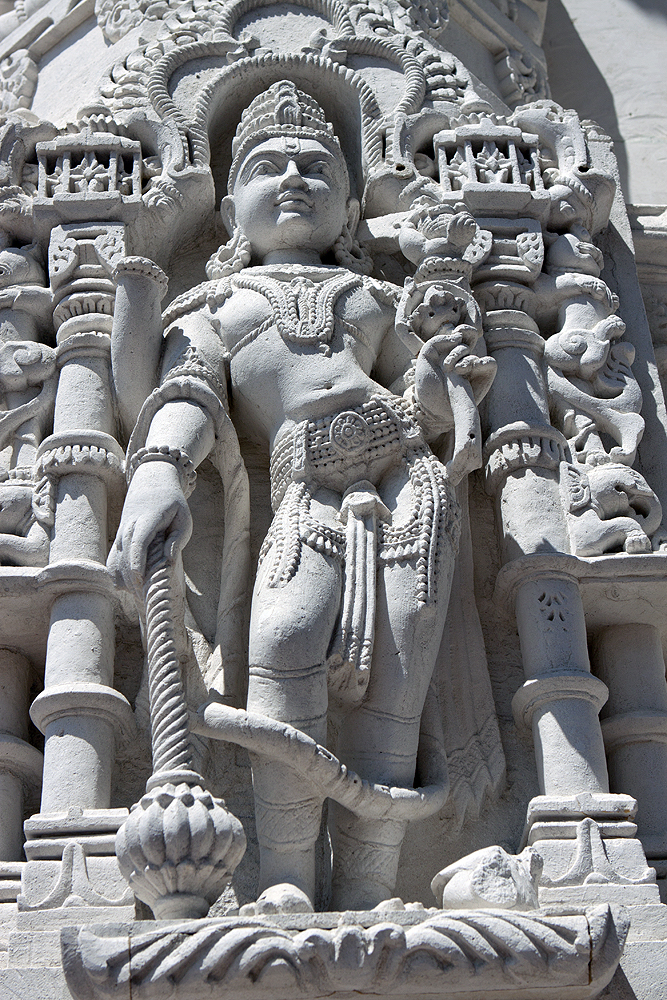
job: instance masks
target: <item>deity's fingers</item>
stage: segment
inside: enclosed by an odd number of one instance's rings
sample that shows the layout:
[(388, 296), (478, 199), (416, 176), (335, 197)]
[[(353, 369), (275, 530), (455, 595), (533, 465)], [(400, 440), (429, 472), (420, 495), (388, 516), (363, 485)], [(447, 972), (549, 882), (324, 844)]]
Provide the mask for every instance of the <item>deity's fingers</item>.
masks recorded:
[(132, 581), (129, 572), (128, 561), (134, 525), (130, 523), (121, 523), (107, 560), (107, 568), (113, 579), (115, 586), (119, 589), (133, 591)]
[(187, 503), (177, 506), (176, 512), (166, 532), (165, 549), (165, 554), (170, 562), (174, 561), (178, 552), (187, 544), (192, 532), (192, 517)]
[(436, 364), (453, 349), (463, 343), (463, 339), (461, 335), (458, 331), (454, 330), (446, 334), (440, 333), (436, 334), (428, 339), (419, 353)]
[(466, 360), (470, 356), (469, 351), (469, 347), (465, 344), (461, 344), (454, 347), (442, 360), (441, 364), (443, 372), (448, 372), (452, 371), (456, 368), (458, 370), (459, 365)]
[(468, 379), (472, 387), (474, 398), (477, 403), (484, 398), (490, 387), (496, 374), (497, 364), (492, 357), (486, 356), (481, 358), (475, 355), (469, 355), (457, 363), (455, 369), (456, 373)]
[(127, 553), (124, 560), (124, 574), (128, 589), (137, 594), (142, 593), (145, 573), (147, 551), (150, 543), (162, 526), (155, 523), (154, 519), (143, 518), (135, 521), (128, 529), (123, 538), (123, 545)]
[(124, 582), (121, 569), (122, 551), (122, 538), (119, 530), (109, 552), (106, 565), (116, 587), (120, 589), (124, 589)]

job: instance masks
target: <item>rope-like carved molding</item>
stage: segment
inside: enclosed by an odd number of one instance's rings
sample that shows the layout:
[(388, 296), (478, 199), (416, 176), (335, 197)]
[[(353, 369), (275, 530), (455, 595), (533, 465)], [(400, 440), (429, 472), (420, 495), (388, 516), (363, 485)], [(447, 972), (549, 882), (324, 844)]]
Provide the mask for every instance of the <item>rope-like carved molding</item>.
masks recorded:
[[(338, 0), (294, 0), (294, 5), (298, 7), (304, 7), (320, 15), (330, 22), (338, 34), (345, 36), (355, 34), (346, 9)], [(243, 16), (253, 10), (275, 5), (276, 0), (235, 0), (225, 8), (220, 20), (220, 30), (227, 32), (231, 35), (236, 24)]]
[(513, 1000), (519, 995), (562, 990), (573, 1000), (596, 997), (617, 968), (630, 921), (623, 913), (603, 904), (573, 915), (550, 917), (538, 913), (495, 910), (440, 912), (414, 925), (414, 913), (392, 914), (393, 919), (407, 917), (406, 922), (389, 922), (386, 915), (372, 926), (340, 922), (341, 914), (296, 915), (295, 925), (307, 929), (289, 930), (267, 920), (245, 918), (180, 922), (145, 933), (102, 936), (86, 927), (68, 927), (61, 932), (62, 961), (69, 990), (79, 1000), (126, 998), (128, 983), (132, 984), (132, 1000), (144, 1000), (165, 994), (177, 1000), (198, 1000), (242, 996), (248, 1000), (292, 994), (307, 997), (365, 995), (403, 997), (415, 993), (457, 997), (491, 995), (497, 1000)]
[(188, 716), (182, 682), (179, 656), (175, 636), (173, 606), (171, 592), (171, 568), (164, 554), (164, 538), (160, 534), (151, 544), (148, 550), (144, 591), (147, 655), (149, 666), (149, 682), (151, 714), (153, 773), (193, 767), (193, 754), (189, 733)]

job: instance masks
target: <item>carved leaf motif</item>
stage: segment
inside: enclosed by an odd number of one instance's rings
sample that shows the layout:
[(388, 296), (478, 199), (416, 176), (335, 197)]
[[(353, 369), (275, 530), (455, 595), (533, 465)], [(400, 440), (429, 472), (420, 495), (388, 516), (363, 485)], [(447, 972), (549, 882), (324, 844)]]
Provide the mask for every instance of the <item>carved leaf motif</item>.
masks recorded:
[(544, 259), (544, 244), (541, 232), (522, 232), (517, 235), (516, 240), (517, 250), (521, 258), (535, 270), (539, 272), (542, 267)]
[(99, 260), (108, 272), (112, 273), (116, 265), (125, 255), (125, 248), (122, 227), (107, 227), (106, 231), (95, 239), (94, 244), (95, 250)]
[(488, 230), (478, 228), (476, 235), (472, 242), (466, 250), (464, 254), (464, 259), (475, 265), (482, 263), (489, 255), (491, 251), (493, 240), (493, 234)]
[(302, 931), (289, 931), (260, 920), (195, 921), (132, 936), (130, 949), (127, 937), (101, 937), (85, 928), (64, 930), (62, 937), (63, 961), (69, 988), (76, 998), (124, 997), (131, 979), (133, 1000), (154, 997), (162, 990), (169, 994), (177, 980), (179, 1000), (202, 1000), (206, 997), (266, 996), (269, 989), (281, 996), (294, 989), (316, 996), (350, 992), (401, 997), (413, 993), (455, 991), (457, 995), (486, 992), (507, 1000), (525, 989), (551, 988), (588, 983), (590, 955), (598, 955), (591, 971), (593, 979), (607, 982), (617, 964), (627, 928), (614, 925), (607, 907), (597, 907), (589, 913), (557, 918), (491, 909), (440, 914), (410, 927), (384, 922), (367, 928), (348, 924), (332, 929), (315, 927)]
[(640, 877), (632, 879), (616, 871), (609, 859), (598, 823), (589, 817), (577, 824), (576, 850), (571, 866), (563, 876), (553, 880), (543, 875), (541, 884), (548, 887), (611, 883), (616, 884), (645, 884), (653, 878), (651, 870), (647, 867)]

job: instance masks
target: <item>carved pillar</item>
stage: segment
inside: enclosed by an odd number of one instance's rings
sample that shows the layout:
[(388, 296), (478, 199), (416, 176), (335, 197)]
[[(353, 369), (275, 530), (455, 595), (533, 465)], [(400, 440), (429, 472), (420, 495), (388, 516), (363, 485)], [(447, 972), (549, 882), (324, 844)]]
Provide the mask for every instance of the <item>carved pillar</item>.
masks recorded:
[[(568, 551), (568, 537), (559, 484), (559, 467), (566, 455), (566, 439), (550, 425), (546, 384), (542, 367), (544, 343), (536, 323), (523, 309), (487, 309), (484, 334), (488, 350), (498, 364), (497, 376), (488, 396), (487, 418), (490, 431), (485, 447), (487, 487), (496, 498), (499, 525), (502, 531), (502, 552), (505, 563), (525, 554)], [(604, 749), (597, 713), (606, 699), (606, 688), (590, 674), (583, 607), (577, 581), (565, 575), (543, 570), (539, 576), (519, 585), (516, 596), (516, 611), (526, 682), (515, 698), (514, 707), (518, 725), (532, 727), (540, 786), (544, 795), (559, 795), (608, 790)], [(479, 293), (488, 302), (502, 295), (530, 303), (530, 293), (523, 289), (499, 291), (483, 285)]]
[(610, 779), (613, 788), (633, 796), (638, 801), (637, 824), (639, 837), (649, 858), (663, 859), (667, 857), (667, 833), (664, 822), (667, 811), (667, 687), (664, 661), (659, 632), (653, 625), (625, 624), (605, 627), (596, 637), (593, 648), (596, 671), (609, 687), (609, 700), (603, 712), (602, 730), (608, 755)]
[[(526, 681), (514, 697), (513, 708), (518, 727), (532, 732), (541, 794), (529, 803), (526, 831), (527, 841), (537, 845), (544, 859), (543, 891), (562, 893), (564, 886), (580, 886), (591, 873), (611, 882), (643, 882), (651, 879), (631, 820), (636, 803), (627, 795), (610, 795), (599, 713), (608, 696), (606, 685), (591, 673), (584, 612), (578, 580), (558, 563), (569, 554), (570, 544), (560, 476), (570, 454), (565, 436), (551, 425), (543, 360), (544, 342), (538, 327), (526, 310), (534, 306), (534, 294), (524, 288), (509, 284), (483, 285), (477, 291), (486, 308), (485, 337), (488, 351), (497, 361), (498, 373), (488, 396), (487, 417), (488, 435), (485, 447), (487, 489), (495, 496), (504, 564), (525, 556), (535, 556), (533, 566), (527, 561), (515, 590), (515, 609)], [(525, 306), (519, 309), (497, 309), (503, 303)]]
[(557, 797), (577, 795), (583, 792), (609, 792), (604, 748), (598, 714), (607, 699), (607, 688), (590, 671), (584, 614), (577, 581), (568, 575), (552, 573), (522, 583), (517, 591), (515, 606), (526, 682), (514, 697), (513, 706), (517, 725), (532, 727), (541, 793), (546, 796)]
[(0, 655), (0, 862), (17, 861), (22, 858), (24, 791), (26, 785), (38, 785), (41, 780), (42, 756), (27, 740), (28, 699), (31, 665), (22, 654), (10, 649), (1, 649)]
[[(113, 606), (103, 566), (108, 549), (107, 492), (110, 481), (120, 476), (123, 454), (113, 436), (114, 420), (110, 380), (110, 332), (114, 287), (99, 259), (100, 240), (121, 240), (120, 227), (103, 227), (87, 224), (54, 230), (50, 252), (56, 297), (57, 355), (60, 373), (52, 436), (42, 442), (38, 455), (43, 470), (57, 480), (55, 521), (51, 551), (51, 567), (60, 566), (65, 578), (69, 564), (71, 582), (52, 605), (45, 671), (45, 687), (31, 707), (31, 716), (46, 737), (41, 813), (61, 812), (70, 808), (103, 809), (109, 806), (111, 765), (113, 760), (114, 730), (132, 713), (126, 699), (113, 689), (114, 639)], [(93, 586), (82, 587), (76, 583), (82, 563), (92, 569)]]

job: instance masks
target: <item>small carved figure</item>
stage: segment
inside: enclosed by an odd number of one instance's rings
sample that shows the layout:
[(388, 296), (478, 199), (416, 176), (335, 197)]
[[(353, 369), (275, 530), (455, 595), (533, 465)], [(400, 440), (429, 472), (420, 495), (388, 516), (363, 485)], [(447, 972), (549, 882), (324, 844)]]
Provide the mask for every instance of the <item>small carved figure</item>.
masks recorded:
[(38, 341), (50, 323), (52, 302), (51, 291), (44, 287), (45, 276), (35, 246), (17, 248), (4, 246), (0, 251), (0, 398), (5, 408), (0, 415), (0, 449), (11, 448), (7, 467), (0, 474), (0, 564), (43, 565), (48, 561), (49, 532), (53, 519), (51, 488), (45, 477), (36, 482), (33, 467), (37, 449), (52, 418), (57, 382), (54, 349)]
[(42, 335), (50, 327), (52, 306), (51, 291), (45, 287), (44, 271), (37, 257), (38, 248), (31, 246), (18, 248), (0, 247), (0, 394), (7, 412), (0, 419), (0, 447), (14, 445), (9, 467), (32, 465), (36, 449), (49, 422), (55, 399), (55, 356), (52, 349), (41, 343)]
[(19, 480), (11, 477), (0, 481), (0, 564), (38, 566), (44, 565), (48, 562), (50, 530), (53, 524), (54, 504), (53, 490), (47, 477), (43, 477), (37, 485), (30, 479)]
[[(350, 195), (349, 176), (341, 146), (318, 103), (283, 80), (255, 99), (244, 113), (235, 138), (227, 196), (220, 207), (231, 238), (207, 264), (210, 281), (171, 303), (159, 385), (142, 406), (128, 447), (129, 489), (109, 564), (120, 585), (137, 592), (144, 575), (147, 547), (159, 532), (166, 532), (166, 552), (174, 561), (190, 536), (191, 520), (187, 499), (194, 487), (197, 466), (211, 453), (231, 494), (236, 459), (229, 443), (226, 390), (231, 385), (232, 416), (243, 437), (269, 446), (273, 521), (260, 553), (251, 609), (246, 727), (258, 742), (251, 755), (260, 859), (260, 911), (312, 909), (315, 884), (315, 852), (325, 795), (336, 796), (311, 774), (270, 753), (269, 743), (307, 736), (304, 752), (327, 756), (327, 722), (336, 717), (337, 754), (375, 796), (388, 799), (386, 784), (413, 790), (420, 724), (445, 623), (459, 530), (454, 484), (464, 471), (458, 462), (455, 477), (435, 456), (427, 443), (455, 427), (455, 406), (448, 396), (448, 379), (465, 381), (476, 402), (489, 386), (495, 364), (472, 354), (470, 330), (454, 333), (467, 305), (423, 296), (421, 335), (427, 340), (415, 359), (394, 329), (400, 289), (369, 277), (370, 261), (353, 238), (360, 205)], [(368, 909), (392, 897), (406, 819), (359, 814), (332, 800), (327, 814), (334, 858), (332, 908)], [(135, 372), (124, 371), (121, 357), (114, 370), (121, 409), (130, 414)], [(225, 662), (207, 676), (213, 699), (232, 696)], [(225, 507), (233, 519), (235, 499), (226, 494)], [(225, 546), (233, 533), (231, 521), (225, 525)]]

